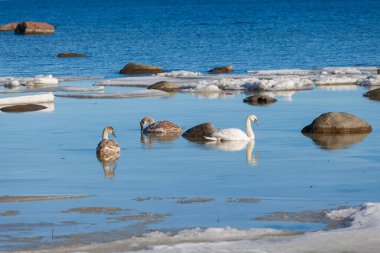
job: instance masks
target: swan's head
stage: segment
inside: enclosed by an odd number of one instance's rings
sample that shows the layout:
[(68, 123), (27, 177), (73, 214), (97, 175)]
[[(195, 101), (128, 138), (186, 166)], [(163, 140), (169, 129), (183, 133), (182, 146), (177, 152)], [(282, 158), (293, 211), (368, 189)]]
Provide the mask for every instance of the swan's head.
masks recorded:
[(115, 138), (116, 136), (116, 135), (115, 131), (112, 126), (108, 126), (104, 128), (104, 132), (109, 133), (107, 134), (112, 134)]
[(249, 115), (248, 118), (249, 120), (253, 122), (257, 125), (259, 125), (258, 121), (256, 116), (252, 114), (253, 115)]
[(149, 122), (149, 124), (151, 124), (155, 123), (154, 119), (152, 117), (146, 116), (148, 117), (144, 117), (140, 122), (140, 130), (142, 131), (146, 123)]

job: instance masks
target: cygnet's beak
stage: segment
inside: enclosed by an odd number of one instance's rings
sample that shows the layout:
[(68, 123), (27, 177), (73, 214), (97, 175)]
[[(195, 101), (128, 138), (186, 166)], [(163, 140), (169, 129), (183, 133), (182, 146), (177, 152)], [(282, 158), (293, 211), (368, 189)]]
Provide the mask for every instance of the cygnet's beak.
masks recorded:
[(258, 127), (259, 125), (259, 124), (257, 120), (255, 120), (254, 122)]
[(114, 130), (112, 133), (112, 134), (116, 139), (116, 134)]

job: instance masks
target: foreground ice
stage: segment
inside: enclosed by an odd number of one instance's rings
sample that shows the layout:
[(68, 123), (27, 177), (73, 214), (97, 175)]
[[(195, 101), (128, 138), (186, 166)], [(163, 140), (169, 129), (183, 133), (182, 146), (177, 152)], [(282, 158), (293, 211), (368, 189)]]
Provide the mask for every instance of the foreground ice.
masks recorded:
[(129, 252), (152, 253), (185, 253), (206, 252), (211, 253), (215, 252), (226, 253), (238, 252), (265, 253), (304, 253), (308, 252), (329, 253), (346, 252), (375, 253), (379, 252), (380, 246), (380, 203), (367, 203), (358, 208), (351, 208), (332, 211), (326, 214), (330, 219), (334, 220), (347, 221), (347, 227), (328, 231), (307, 232), (302, 234), (297, 234), (293, 232), (271, 229), (254, 229), (240, 230), (232, 228), (215, 228), (201, 229), (199, 228), (183, 230), (176, 233), (168, 232), (151, 232), (141, 236), (109, 243), (97, 244), (93, 244), (86, 246), (54, 249), (54, 252)]

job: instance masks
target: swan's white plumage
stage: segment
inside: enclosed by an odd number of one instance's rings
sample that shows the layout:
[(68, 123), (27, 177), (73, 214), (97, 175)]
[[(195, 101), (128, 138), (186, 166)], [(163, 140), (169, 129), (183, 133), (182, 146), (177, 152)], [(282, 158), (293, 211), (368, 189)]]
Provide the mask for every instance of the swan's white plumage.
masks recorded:
[(235, 141), (250, 140), (254, 140), (255, 136), (252, 130), (251, 123), (252, 120), (256, 125), (257, 123), (257, 117), (254, 115), (249, 115), (246, 120), (246, 133), (242, 131), (243, 130), (236, 128), (232, 128), (222, 129), (215, 131), (212, 135), (211, 133), (211, 137), (203, 137), (206, 139), (216, 141)]

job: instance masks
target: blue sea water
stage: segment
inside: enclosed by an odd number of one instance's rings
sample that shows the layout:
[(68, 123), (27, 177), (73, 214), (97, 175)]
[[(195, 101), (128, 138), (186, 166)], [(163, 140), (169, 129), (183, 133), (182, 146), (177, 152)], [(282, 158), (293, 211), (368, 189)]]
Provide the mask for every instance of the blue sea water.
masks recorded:
[[(136, 234), (153, 230), (172, 230), (197, 227), (270, 228), (298, 231), (320, 230), (326, 226), (320, 222), (270, 221), (255, 219), (273, 212), (299, 212), (360, 205), (366, 202), (380, 202), (378, 144), (380, 139), (378, 109), (379, 103), (362, 97), (363, 87), (351, 86), (348, 90), (334, 91), (317, 88), (309, 91), (272, 94), (280, 100), (272, 106), (254, 107), (241, 102), (248, 94), (243, 92), (229, 93), (215, 97), (182, 93), (166, 98), (106, 100), (78, 100), (56, 97), (53, 111), (18, 114), (0, 113), (2, 140), (0, 147), (0, 196), (35, 196), (77, 194), (91, 195), (87, 198), (51, 201), (0, 203), (0, 250), (17, 250), (62, 243), (65, 247), (75, 243), (111, 241), (124, 238), (126, 233)], [(151, 1), (128, 1), (114, 0), (74, 1), (0, 0), (0, 23), (28, 20), (44, 21), (57, 26), (54, 35), (18, 36), (8, 32), (0, 33), (0, 76), (32, 76), (38, 74), (52, 74), (56, 76), (94, 76), (117, 77), (119, 71), (127, 62), (134, 61), (158, 65), (168, 70), (187, 70), (204, 72), (218, 65), (233, 64), (238, 74), (253, 69), (267, 69), (294, 68), (311, 69), (329, 66), (378, 66), (380, 61), (379, 1)], [(170, 141), (145, 141), (141, 139), (139, 125), (141, 118), (149, 114), (158, 120), (171, 120), (186, 129), (202, 122), (210, 121), (220, 128), (233, 127), (244, 128), (244, 118), (251, 113), (258, 115), (260, 126), (255, 128), (256, 142), (252, 152), (253, 161), (247, 161), (247, 147), (217, 146), (191, 142), (181, 137)], [(325, 111), (346, 111), (361, 117), (373, 126), (373, 133), (337, 148), (330, 148), (301, 134), (300, 129)], [(96, 159), (95, 149), (105, 125), (115, 127), (122, 152), (113, 176), (107, 176), (101, 163)], [(70, 208), (119, 207), (121, 211), (114, 213), (93, 213), (67, 212)], [(66, 51), (88, 54), (89, 58), (59, 59), (54, 56)], [(78, 86), (90, 86), (94, 80), (60, 84)], [(186, 198), (210, 199), (206, 202), (182, 203)], [(259, 201), (250, 203), (238, 202), (243, 198)], [(127, 90), (107, 87), (105, 92)], [(18, 211), (14, 216), (3, 215), (7, 211)], [(137, 215), (149, 215), (140, 221)]]
[[(295, 68), (310, 69), (329, 66), (375, 66), (380, 64), (380, 31), (379, 22), (380, 2), (376, 0), (357, 1), (353, 0), (276, 0), (260, 1), (248, 0), (226, 1), (142, 0), (95, 0), (91, 1), (79, 0), (53, 1), (49, 0), (0, 0), (0, 24), (17, 21), (41, 21), (50, 23), (56, 26), (56, 33), (51, 36), (16, 36), (12, 33), (0, 33), (0, 76), (16, 75), (27, 76), (38, 74), (69, 75), (83, 76), (88, 75), (114, 76), (127, 62), (134, 61), (158, 65), (168, 70), (187, 70), (203, 72), (218, 65), (232, 64), (239, 73), (252, 69), (266, 69)], [(60, 59), (54, 58), (58, 53), (67, 51), (87, 54), (89, 58), (79, 59)]]

